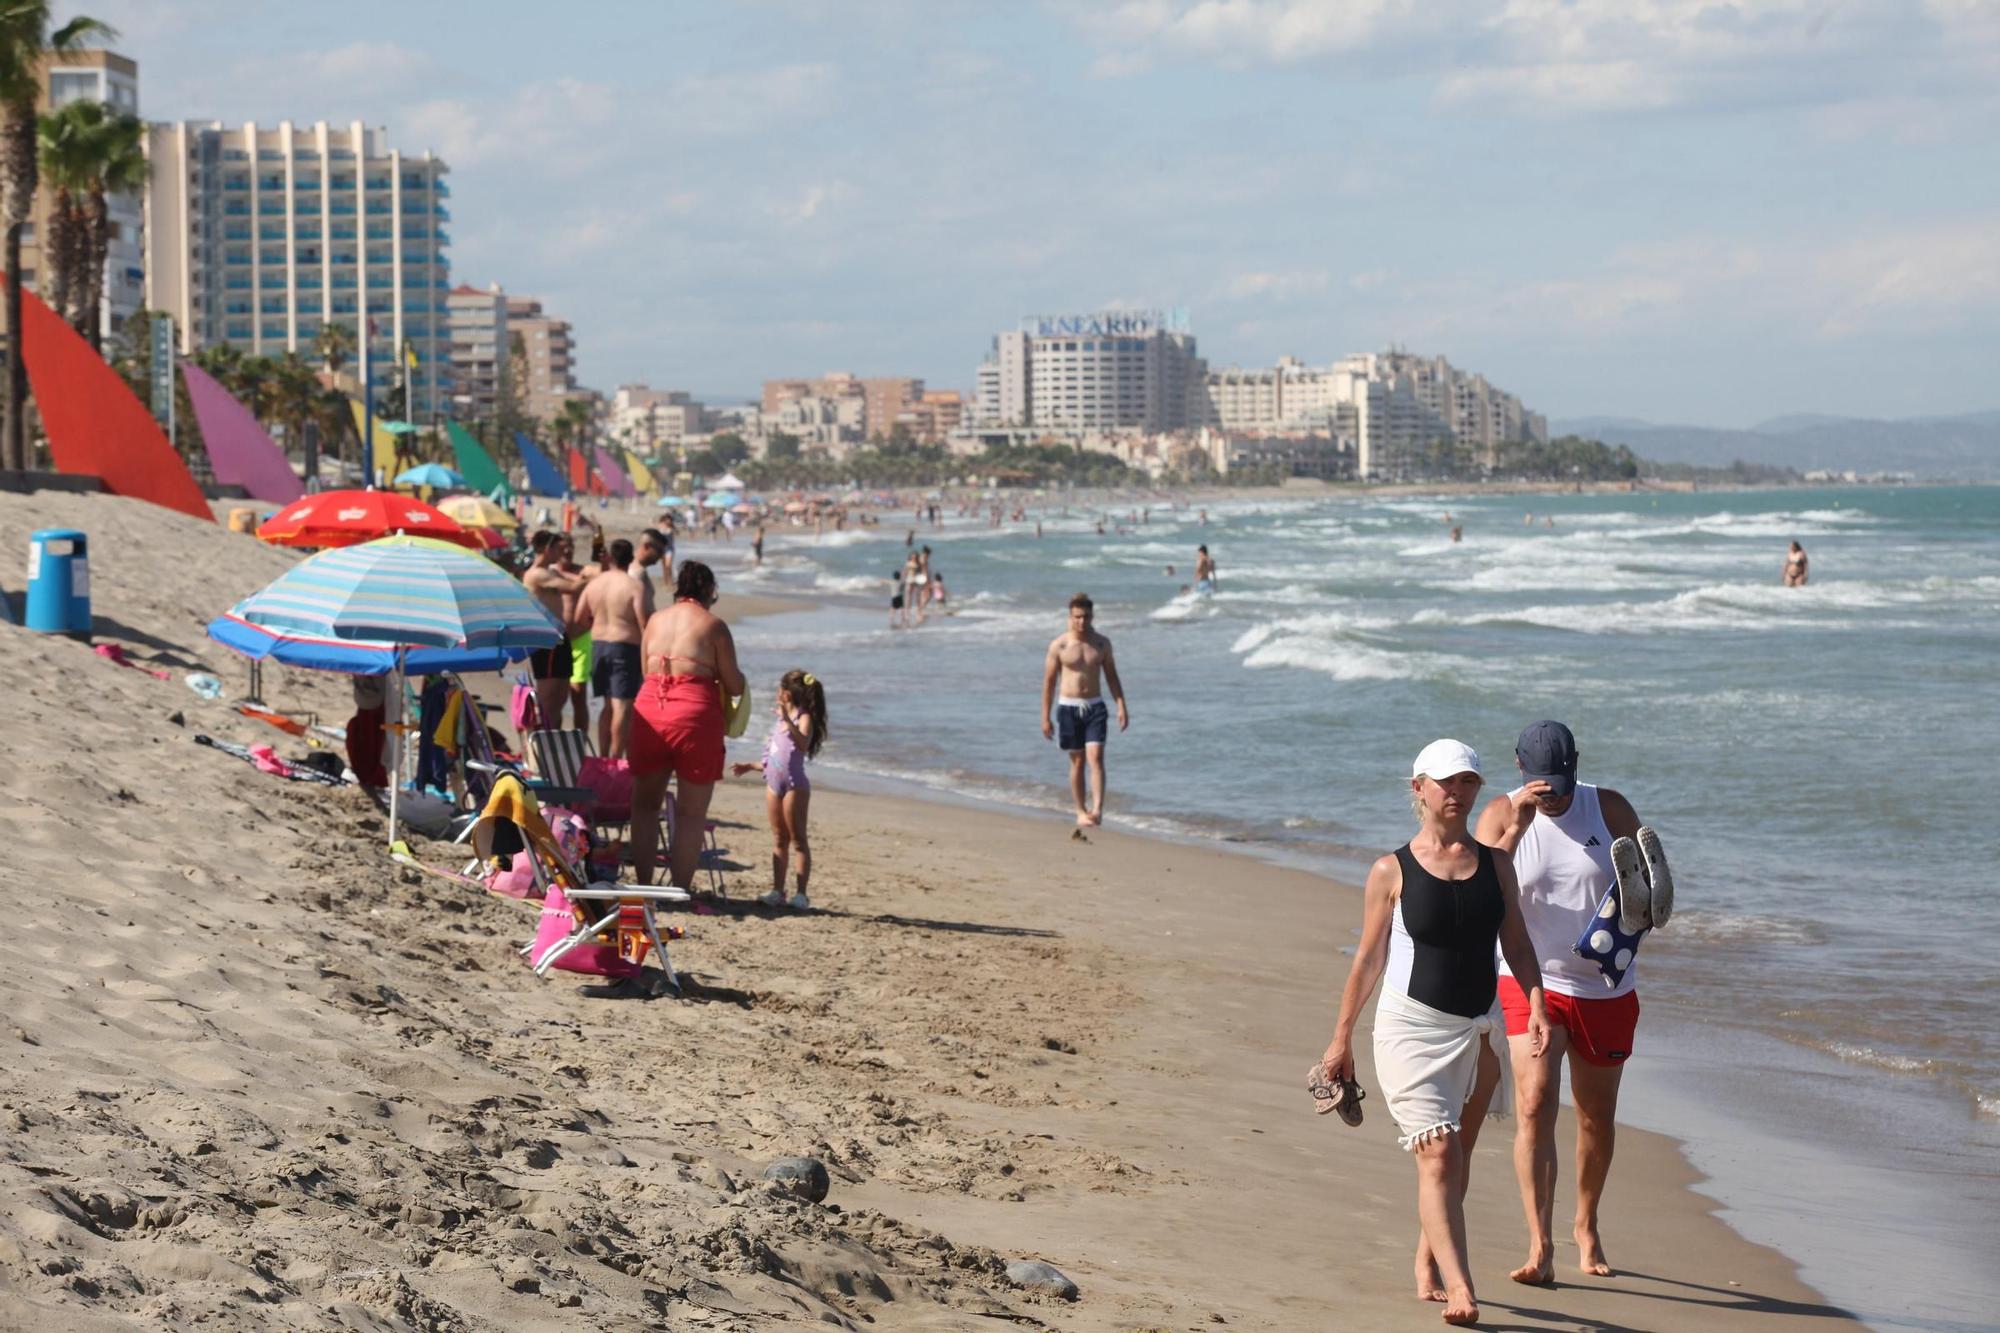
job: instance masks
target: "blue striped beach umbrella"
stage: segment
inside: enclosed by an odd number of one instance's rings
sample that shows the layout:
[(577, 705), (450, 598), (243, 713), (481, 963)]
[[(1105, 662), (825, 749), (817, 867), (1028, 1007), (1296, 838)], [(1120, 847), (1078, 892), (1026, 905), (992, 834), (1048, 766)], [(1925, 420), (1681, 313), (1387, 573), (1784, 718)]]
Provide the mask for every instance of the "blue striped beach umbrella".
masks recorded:
[(550, 647), (561, 639), (561, 629), (518, 581), (494, 564), (458, 546), (428, 538), (393, 536), (316, 554), (231, 609), (227, 617), (299, 638), (393, 644), (404, 648), (491, 649), (533, 649)]
[[(403, 696), (401, 677), (410, 670), (470, 669), (481, 659), (487, 669), (561, 641), (562, 629), (522, 585), (494, 564), (451, 543), (401, 535), (323, 552), (304, 561), (209, 625), (209, 636), (255, 659), (272, 658), (294, 665), (360, 674), (393, 673), (391, 691), (400, 725)], [(399, 743), (389, 811), (389, 841), (396, 840), (401, 759), (407, 748)]]

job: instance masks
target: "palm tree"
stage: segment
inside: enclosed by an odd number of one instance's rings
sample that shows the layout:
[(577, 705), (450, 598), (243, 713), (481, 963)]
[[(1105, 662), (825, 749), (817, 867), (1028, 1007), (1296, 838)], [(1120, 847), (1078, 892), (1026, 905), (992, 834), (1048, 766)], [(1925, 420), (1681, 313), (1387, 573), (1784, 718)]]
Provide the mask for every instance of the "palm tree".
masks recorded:
[(587, 439), (592, 420), (592, 414), (588, 405), (580, 399), (571, 398), (565, 401), (553, 421), (552, 427), (558, 439), (581, 448)]
[(356, 351), (356, 331), (342, 323), (329, 321), (321, 326), (315, 338), (314, 346), (328, 374), (336, 379)]
[(90, 178), (84, 214), (86, 224), (83, 281), (75, 296), (85, 320), (84, 328), (94, 350), (102, 351), (102, 305), (113, 225), (108, 212), (109, 196), (144, 190), (150, 169), (143, 145), (145, 126), (135, 115), (102, 109), (102, 119), (91, 135)]
[(5, 163), (4, 266), (8, 277), (5, 300), (8, 335), (5, 362), (6, 422), (0, 464), (22, 470), (28, 462), (24, 416), (28, 388), (21, 353), (22, 304), (19, 283), (21, 230), (28, 220), (39, 181), (37, 102), (41, 94), (41, 63), (46, 52), (73, 53), (91, 39), (114, 40), (117, 31), (99, 20), (80, 16), (50, 32), (50, 0), (8, 0), (0, 12), (0, 107), (4, 107), (5, 125), (0, 131), (0, 160)]
[(81, 331), (80, 322), (71, 309), (82, 277), (81, 269), (87, 245), (84, 214), (80, 202), (92, 186), (93, 135), (104, 114), (102, 105), (78, 100), (38, 120), (38, 173), (53, 195), (41, 247), (43, 265), (41, 293), (54, 310)]

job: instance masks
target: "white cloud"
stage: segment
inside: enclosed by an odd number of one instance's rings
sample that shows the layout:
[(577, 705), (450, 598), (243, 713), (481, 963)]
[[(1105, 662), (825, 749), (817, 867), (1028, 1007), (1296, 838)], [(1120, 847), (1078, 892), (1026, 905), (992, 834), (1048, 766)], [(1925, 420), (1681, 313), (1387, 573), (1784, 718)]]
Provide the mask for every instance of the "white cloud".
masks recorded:
[(1226, 296), (1235, 300), (1264, 299), (1283, 301), (1325, 292), (1331, 277), (1324, 269), (1283, 271), (1254, 271), (1238, 273), (1226, 282), (1223, 289)]
[(1126, 0), (1083, 6), (1074, 21), (1099, 51), (1092, 71), (1113, 76), (1161, 59), (1194, 59), (1231, 67), (1321, 64), (1341, 79), (1415, 75), (1428, 81), (1444, 105), (1540, 112), (1582, 113), (1778, 103), (1825, 106), (1947, 85), (1970, 97), (1987, 97), (1986, 77), (2000, 72), (2000, 5), (1988, 0), (1445, 0)]

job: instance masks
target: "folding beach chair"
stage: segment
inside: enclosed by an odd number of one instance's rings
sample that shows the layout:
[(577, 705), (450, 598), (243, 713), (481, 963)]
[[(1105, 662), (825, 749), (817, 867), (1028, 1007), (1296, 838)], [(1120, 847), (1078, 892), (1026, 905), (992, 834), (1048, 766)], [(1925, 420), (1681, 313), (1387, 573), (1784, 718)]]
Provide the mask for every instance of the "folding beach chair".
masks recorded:
[[(542, 779), (578, 794), (577, 807), (591, 820), (593, 831), (621, 829), (629, 833), (630, 815), (621, 820), (598, 809), (588, 789), (578, 788), (578, 779), (584, 760), (593, 756), (593, 748), (584, 730), (538, 730), (528, 737), (536, 771)], [(703, 854), (698, 865), (707, 873), (710, 891), (718, 897), (728, 896), (720, 870), (720, 852), (714, 821), (705, 821)], [(673, 793), (667, 792), (663, 805), (658, 846), (663, 856), (670, 855), (676, 825)]]
[(482, 861), (510, 856), (516, 841), (529, 852), (537, 888), (545, 898), (550, 887), (558, 888), (570, 904), (573, 926), (564, 936), (538, 949), (535, 940), (523, 951), (537, 975), (542, 977), (566, 955), (584, 945), (597, 944), (615, 949), (618, 958), (638, 968), (652, 951), (669, 986), (678, 994), (681, 986), (668, 954), (667, 939), (682, 934), (671, 926), (663, 933), (654, 915), (659, 904), (688, 902), (687, 892), (668, 886), (641, 886), (589, 880), (578, 863), (566, 854), (542, 815), (536, 799), (513, 774), (499, 775), (485, 811), (472, 832), (473, 848)]
[(501, 760), (494, 752), (483, 705), (456, 674), (445, 675), (450, 686), (462, 694), (465, 709), (458, 728), (458, 754), (468, 813), (452, 840), (462, 842), (469, 836), (471, 825), (485, 809), (496, 778), (503, 773), (513, 773), (541, 803), (574, 807), (588, 804), (590, 797), (588, 790), (564, 787), (527, 777), (516, 762)]

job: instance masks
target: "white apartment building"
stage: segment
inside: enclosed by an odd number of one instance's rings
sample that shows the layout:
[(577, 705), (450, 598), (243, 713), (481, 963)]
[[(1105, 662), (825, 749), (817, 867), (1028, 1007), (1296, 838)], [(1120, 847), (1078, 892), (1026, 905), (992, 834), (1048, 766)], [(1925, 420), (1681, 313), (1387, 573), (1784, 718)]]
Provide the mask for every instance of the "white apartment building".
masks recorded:
[(1189, 384), (1200, 380), (1202, 368), (1184, 312), (1118, 311), (1076, 315), (1028, 317), (1017, 330), (997, 334), (976, 378), (974, 415), (979, 426), (1030, 426), (1062, 430), (1171, 430), (1185, 426)]
[[(448, 258), (446, 165), (431, 154), (409, 157), (389, 147), (383, 129), (326, 124), (227, 127), (220, 122), (156, 124), (147, 133), (151, 172), (145, 207), (145, 304), (175, 317), (183, 354), (216, 342), (267, 356), (295, 350), (310, 359), (319, 328), (330, 321), (351, 324), (364, 347), (378, 393), (408, 376), (411, 415), (422, 421), (448, 412)], [(406, 346), (417, 364), (405, 366)]]
[(1434, 444), (1446, 437), (1474, 447), (1489, 463), (1501, 443), (1517, 440), (1547, 441), (1546, 420), (1479, 376), (1458, 371), (1443, 357), (1426, 358), (1395, 351), (1350, 356), (1321, 368), (1287, 357), (1270, 369), (1227, 368), (1206, 373), (1188, 411), (1190, 421), (1228, 434), (1249, 436), (1323, 434), (1352, 446), (1359, 477), (1390, 478), (1424, 471)]
[(642, 384), (620, 386), (610, 400), (608, 427), (612, 438), (631, 448), (647, 453), (662, 444), (675, 445), (705, 434), (707, 414), (705, 407), (686, 391), (653, 389)]
[(511, 374), (510, 337), (506, 296), (497, 283), (484, 289), (462, 284), (447, 294), (447, 357), (451, 378), (449, 415), (462, 422), (494, 422)]

